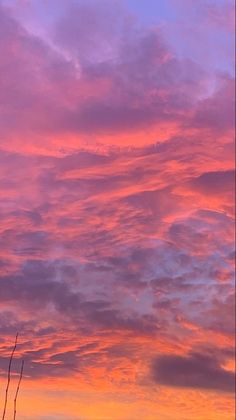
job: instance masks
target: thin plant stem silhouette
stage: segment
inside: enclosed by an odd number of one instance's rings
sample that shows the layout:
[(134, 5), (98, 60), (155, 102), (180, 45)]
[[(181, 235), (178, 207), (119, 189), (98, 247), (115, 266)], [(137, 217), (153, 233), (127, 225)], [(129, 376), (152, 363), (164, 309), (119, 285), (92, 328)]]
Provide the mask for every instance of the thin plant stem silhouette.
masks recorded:
[(8, 399), (8, 394), (11, 377), (11, 367), (14, 354), (16, 349), (18, 336), (18, 334), (17, 332), (15, 339), (14, 347), (13, 347), (9, 362), (8, 369), (7, 385), (6, 387), (5, 396), (4, 407), (2, 416), (2, 420), (6, 419), (5, 418), (7, 405)]
[(22, 360), (21, 367), (21, 369), (18, 383), (15, 395), (14, 402), (14, 420), (16, 420), (17, 406), (17, 399), (20, 387), (21, 382), (22, 380), (24, 365), (24, 360)]

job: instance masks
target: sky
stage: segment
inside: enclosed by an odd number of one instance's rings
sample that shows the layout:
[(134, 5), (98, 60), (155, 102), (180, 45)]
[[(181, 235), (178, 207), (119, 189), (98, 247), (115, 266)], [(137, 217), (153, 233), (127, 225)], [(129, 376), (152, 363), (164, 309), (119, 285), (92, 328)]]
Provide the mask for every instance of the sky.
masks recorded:
[(25, 362), (17, 409), (17, 420), (234, 420), (234, 414), (234, 168), (234, 2), (228, 0), (0, 0), (0, 230), (0, 410), (3, 406), (9, 358), (17, 331), (20, 335), (13, 363), (6, 420), (12, 419), (14, 398), (22, 357)]

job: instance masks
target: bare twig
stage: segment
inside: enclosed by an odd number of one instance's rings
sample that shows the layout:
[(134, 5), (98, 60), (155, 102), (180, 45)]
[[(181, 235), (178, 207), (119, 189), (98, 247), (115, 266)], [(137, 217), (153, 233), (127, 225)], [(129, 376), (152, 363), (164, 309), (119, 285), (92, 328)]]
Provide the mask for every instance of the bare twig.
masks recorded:
[(22, 360), (21, 367), (21, 369), (18, 383), (15, 395), (14, 402), (14, 420), (16, 420), (17, 406), (17, 399), (19, 391), (22, 378), (23, 374), (24, 364), (24, 360)]
[(2, 416), (2, 420), (6, 419), (5, 418), (7, 405), (8, 397), (8, 393), (11, 377), (11, 367), (14, 354), (17, 345), (18, 333), (17, 333), (15, 339), (15, 341), (14, 345), (10, 358), (8, 368), (7, 386), (6, 387), (5, 396), (4, 407)]

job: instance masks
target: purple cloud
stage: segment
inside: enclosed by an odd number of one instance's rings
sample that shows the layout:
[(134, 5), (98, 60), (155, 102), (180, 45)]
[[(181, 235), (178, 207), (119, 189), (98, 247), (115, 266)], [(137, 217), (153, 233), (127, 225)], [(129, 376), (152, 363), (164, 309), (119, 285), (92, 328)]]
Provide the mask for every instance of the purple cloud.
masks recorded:
[(234, 392), (235, 386), (235, 377), (233, 373), (222, 368), (219, 363), (214, 357), (214, 355), (210, 356), (205, 354), (197, 353), (192, 353), (186, 356), (168, 355), (158, 356), (154, 361), (152, 368), (153, 377), (156, 383), (171, 387), (176, 387), (219, 391), (228, 392)]

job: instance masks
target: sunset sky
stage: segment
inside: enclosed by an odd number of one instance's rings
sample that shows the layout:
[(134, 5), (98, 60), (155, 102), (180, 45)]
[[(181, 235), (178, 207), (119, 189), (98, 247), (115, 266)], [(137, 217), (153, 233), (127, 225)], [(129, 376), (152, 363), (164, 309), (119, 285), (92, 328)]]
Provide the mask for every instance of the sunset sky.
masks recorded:
[(234, 412), (234, 129), (234, 1), (227, 0), (0, 0), (0, 274), (0, 411), (3, 406), (9, 357), (17, 330), (20, 336), (14, 360), (6, 420), (13, 419), (13, 402), (21, 360), (26, 362), (18, 402), (17, 420), (234, 420)]

